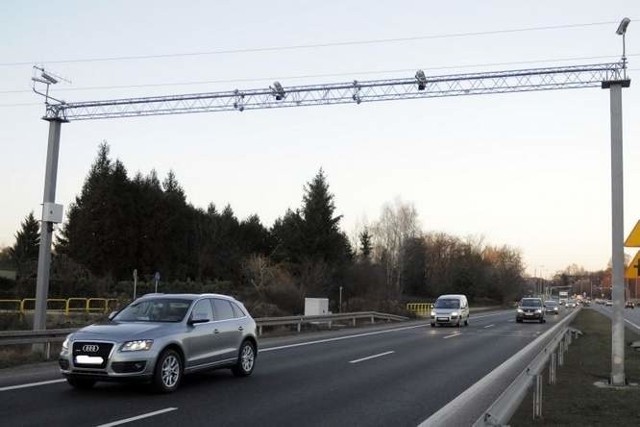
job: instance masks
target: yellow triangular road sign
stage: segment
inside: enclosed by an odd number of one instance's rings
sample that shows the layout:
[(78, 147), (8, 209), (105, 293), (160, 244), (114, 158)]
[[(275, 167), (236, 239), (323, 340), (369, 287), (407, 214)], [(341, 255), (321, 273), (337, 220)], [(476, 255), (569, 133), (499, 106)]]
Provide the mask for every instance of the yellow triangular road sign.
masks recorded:
[(640, 251), (638, 251), (633, 259), (629, 264), (625, 272), (625, 279), (636, 279), (639, 277), (640, 263)]
[(640, 221), (638, 221), (624, 243), (624, 246), (629, 247), (640, 247)]

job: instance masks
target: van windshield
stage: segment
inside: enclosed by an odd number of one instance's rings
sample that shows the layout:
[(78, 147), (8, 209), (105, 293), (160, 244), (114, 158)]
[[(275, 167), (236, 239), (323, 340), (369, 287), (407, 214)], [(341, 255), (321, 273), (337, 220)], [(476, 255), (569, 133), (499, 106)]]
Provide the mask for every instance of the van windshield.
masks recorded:
[(449, 309), (455, 309), (460, 308), (460, 300), (456, 299), (450, 299), (446, 298), (448, 299), (438, 299), (435, 304), (434, 308)]

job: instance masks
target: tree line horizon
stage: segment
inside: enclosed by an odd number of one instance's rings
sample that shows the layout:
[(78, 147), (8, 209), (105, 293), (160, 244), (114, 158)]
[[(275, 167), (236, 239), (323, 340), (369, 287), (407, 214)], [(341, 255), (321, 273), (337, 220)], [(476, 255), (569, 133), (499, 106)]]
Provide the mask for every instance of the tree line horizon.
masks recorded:
[[(415, 207), (398, 199), (383, 206), (379, 219), (359, 230), (352, 242), (340, 226), (342, 215), (338, 214), (325, 172), (321, 169), (304, 185), (301, 206), (294, 210), (288, 209), (267, 229), (256, 213), (240, 221), (228, 203), (221, 211), (211, 202), (205, 210), (191, 205), (172, 170), (161, 183), (154, 169), (147, 175), (137, 172), (131, 179), (122, 161), (109, 158), (109, 144), (103, 141), (78, 195), (68, 208), (66, 221), (56, 230), (50, 276), (49, 297), (83, 297), (106, 296), (124, 299), (131, 298), (134, 269), (139, 273), (138, 295), (153, 291), (153, 275), (160, 272), (159, 292), (214, 292), (230, 294), (244, 301), (254, 316), (301, 314), (306, 296), (330, 298), (332, 311), (380, 310), (390, 312), (403, 312), (406, 302), (432, 299), (444, 293), (465, 293), (471, 300), (501, 304), (513, 301), (525, 293), (524, 267), (520, 251), (507, 245), (497, 246), (486, 244), (479, 238), (464, 239), (444, 233), (426, 232), (421, 229)], [(0, 279), (0, 291), (4, 296), (29, 297), (34, 296), (39, 240), (39, 223), (31, 212), (22, 223), (14, 245), (0, 251), (0, 267), (13, 266), (17, 273), (16, 280)], [(342, 287), (342, 307), (338, 307), (338, 295)]]

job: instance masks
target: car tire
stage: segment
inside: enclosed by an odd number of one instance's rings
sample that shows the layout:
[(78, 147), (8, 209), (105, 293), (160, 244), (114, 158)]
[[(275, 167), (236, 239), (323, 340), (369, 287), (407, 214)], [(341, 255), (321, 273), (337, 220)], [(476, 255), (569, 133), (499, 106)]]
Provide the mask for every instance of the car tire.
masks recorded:
[(76, 389), (86, 390), (91, 388), (95, 385), (96, 381), (91, 379), (81, 378), (67, 377), (66, 379), (69, 385)]
[(469, 317), (468, 315), (464, 323), (464, 326), (469, 326)]
[(435, 328), (436, 326), (436, 324), (434, 323), (432, 323), (430, 324), (432, 328)]
[(522, 323), (524, 321), (521, 319), (516, 319), (517, 324), (518, 323)]
[(237, 363), (232, 369), (233, 374), (238, 377), (245, 377), (251, 375), (255, 367), (256, 353), (254, 345), (249, 341), (244, 341), (240, 347)]
[(183, 363), (180, 355), (174, 349), (165, 349), (160, 355), (156, 364), (152, 384), (155, 391), (161, 393), (171, 393), (177, 389), (182, 379), (183, 373)]

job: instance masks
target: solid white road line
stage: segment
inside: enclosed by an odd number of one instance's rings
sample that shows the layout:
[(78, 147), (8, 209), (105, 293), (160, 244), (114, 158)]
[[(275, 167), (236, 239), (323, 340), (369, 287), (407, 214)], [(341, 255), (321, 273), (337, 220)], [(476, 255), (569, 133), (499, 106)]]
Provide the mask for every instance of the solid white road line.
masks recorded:
[(38, 382), (25, 384), (17, 385), (12, 386), (0, 387), (0, 392), (26, 388), (41, 386), (45, 385), (58, 383), (67, 381), (64, 379), (56, 379), (58, 380), (54, 380)]
[(354, 364), (373, 359), (381, 357), (395, 353), (395, 351), (389, 351), (387, 352), (386, 352), (370, 356), (363, 358), (350, 361), (349, 363)]
[(636, 324), (626, 319), (625, 320), (625, 321), (636, 328), (640, 330), (640, 326), (639, 326)]
[(447, 339), (455, 337), (462, 335), (461, 333), (456, 333), (451, 335), (445, 336), (444, 335), (443, 339)]
[(128, 418), (97, 426), (98, 427), (109, 427), (116, 426), (135, 421), (142, 419), (147, 418), (158, 415), (177, 410), (178, 408), (174, 407), (170, 407), (164, 409), (148, 413), (133, 417)]
[(496, 326), (493, 324), (489, 325), (488, 325), (483, 328), (485, 329), (490, 328)]

